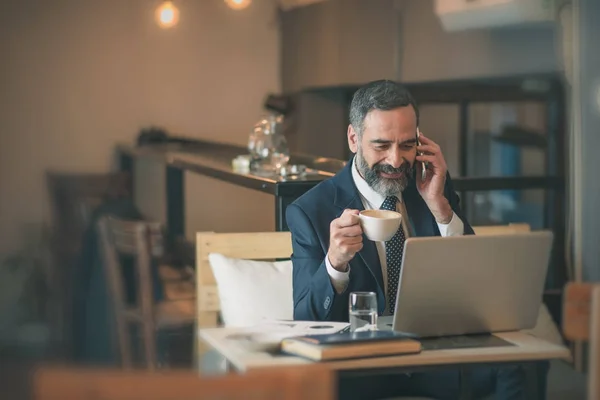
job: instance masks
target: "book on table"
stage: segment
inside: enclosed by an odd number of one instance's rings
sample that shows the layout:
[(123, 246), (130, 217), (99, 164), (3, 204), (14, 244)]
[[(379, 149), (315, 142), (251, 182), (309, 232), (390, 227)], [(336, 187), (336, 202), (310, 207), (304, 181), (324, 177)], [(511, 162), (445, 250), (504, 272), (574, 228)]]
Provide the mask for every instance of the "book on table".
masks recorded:
[(392, 331), (369, 331), (365, 332), (351, 332), (317, 335), (293, 337), (283, 339), (281, 343), (281, 351), (285, 353), (299, 356), (318, 361), (325, 361), (358, 358), (385, 356), (416, 353), (421, 352), (421, 343), (402, 334)]

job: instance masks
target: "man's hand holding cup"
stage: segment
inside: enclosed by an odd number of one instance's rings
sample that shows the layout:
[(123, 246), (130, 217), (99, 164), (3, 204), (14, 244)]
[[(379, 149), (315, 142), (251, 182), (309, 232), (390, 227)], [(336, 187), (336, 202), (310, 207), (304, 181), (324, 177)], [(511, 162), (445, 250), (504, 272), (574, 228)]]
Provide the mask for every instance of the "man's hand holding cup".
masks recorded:
[(344, 272), (348, 271), (348, 262), (354, 258), (355, 254), (361, 250), (363, 246), (362, 230), (359, 217), (359, 210), (345, 209), (341, 216), (333, 220), (330, 225), (330, 243), (327, 257), (332, 267), (339, 271)]

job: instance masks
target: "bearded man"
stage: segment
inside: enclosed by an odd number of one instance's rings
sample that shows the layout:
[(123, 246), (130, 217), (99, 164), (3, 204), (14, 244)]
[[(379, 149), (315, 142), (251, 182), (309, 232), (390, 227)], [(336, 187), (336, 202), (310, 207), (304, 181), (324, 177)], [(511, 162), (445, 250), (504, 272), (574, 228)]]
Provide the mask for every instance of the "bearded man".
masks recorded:
[[(403, 85), (389, 80), (381, 80), (366, 84), (355, 93), (350, 108), (350, 122), (347, 132), (348, 145), (354, 155), (341, 172), (311, 189), (287, 208), (286, 218), (292, 237), (294, 319), (300, 320), (349, 322), (349, 292), (366, 291), (377, 293), (378, 315), (393, 315), (398, 283), (401, 255), (405, 239), (411, 236), (452, 236), (474, 233), (460, 209), (459, 199), (453, 187), (440, 146), (423, 134), (418, 135), (419, 113), (415, 100)], [(459, 373), (455, 369), (411, 374), (398, 374), (386, 377), (358, 379), (340, 387), (341, 398), (373, 399), (396, 395), (427, 396), (438, 398), (457, 398), (459, 394)], [(476, 395), (486, 395), (494, 391), (497, 399), (524, 399), (525, 374), (522, 368), (505, 366), (497, 368), (479, 368), (471, 374), (471, 384)], [(359, 212), (366, 209), (386, 209), (401, 212), (403, 223), (394, 237), (388, 242), (374, 242), (366, 239), (359, 223)], [(426, 172), (422, 175), (423, 164)]]

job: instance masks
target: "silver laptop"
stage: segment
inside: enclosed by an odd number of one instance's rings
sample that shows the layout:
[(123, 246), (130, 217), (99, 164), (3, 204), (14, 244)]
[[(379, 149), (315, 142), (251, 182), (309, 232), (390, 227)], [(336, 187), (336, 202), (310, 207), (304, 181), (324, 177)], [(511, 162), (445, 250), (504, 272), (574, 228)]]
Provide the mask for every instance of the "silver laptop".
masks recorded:
[(379, 317), (379, 329), (391, 329), (420, 337), (427, 337), (509, 331), (533, 328), (536, 323), (542, 299), (553, 239), (552, 233), (548, 231), (502, 235), (410, 238), (406, 239), (394, 316), (388, 317)]

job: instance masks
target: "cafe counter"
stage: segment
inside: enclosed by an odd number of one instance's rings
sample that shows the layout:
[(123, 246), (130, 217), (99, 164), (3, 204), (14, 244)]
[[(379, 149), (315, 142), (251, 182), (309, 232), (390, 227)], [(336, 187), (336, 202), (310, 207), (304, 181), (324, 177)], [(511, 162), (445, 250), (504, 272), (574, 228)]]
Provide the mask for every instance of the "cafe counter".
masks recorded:
[(233, 160), (237, 157), (248, 153), (245, 147), (200, 140), (189, 140), (185, 142), (175, 142), (138, 145), (117, 145), (117, 151), (120, 170), (133, 174), (135, 160), (147, 159), (157, 162), (165, 167), (166, 205), (166, 223), (171, 234), (177, 236), (185, 234), (185, 173), (198, 174), (238, 186), (272, 195), (275, 207), (275, 231), (288, 231), (285, 219), (285, 208), (297, 198), (320, 182), (332, 176), (345, 166), (345, 162), (340, 160), (301, 154), (291, 154), (289, 164), (305, 167), (305, 173), (301, 174), (282, 176), (278, 174), (260, 174), (247, 170), (242, 170), (233, 167)]

